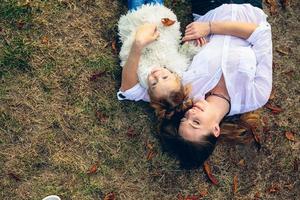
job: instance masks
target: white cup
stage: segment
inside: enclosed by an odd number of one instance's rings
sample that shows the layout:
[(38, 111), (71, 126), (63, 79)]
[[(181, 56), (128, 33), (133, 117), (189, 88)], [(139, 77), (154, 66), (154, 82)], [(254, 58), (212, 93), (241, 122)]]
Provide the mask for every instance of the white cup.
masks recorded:
[(48, 196), (42, 199), (43, 200), (61, 200), (60, 197), (59, 197), (56, 195), (52, 195)]

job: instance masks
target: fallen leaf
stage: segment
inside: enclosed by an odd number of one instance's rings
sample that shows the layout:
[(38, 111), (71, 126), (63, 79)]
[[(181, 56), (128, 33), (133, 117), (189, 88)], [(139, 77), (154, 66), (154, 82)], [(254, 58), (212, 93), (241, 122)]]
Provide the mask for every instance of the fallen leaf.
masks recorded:
[(44, 44), (48, 44), (49, 40), (48, 42), (48, 37), (47, 36), (43, 36), (41, 39), (41, 43)]
[(286, 75), (290, 78), (291, 77), (295, 74), (295, 72), (293, 69), (289, 70), (288, 70), (281, 72)]
[(254, 196), (255, 200), (260, 199), (260, 192), (256, 192)]
[(111, 45), (113, 50), (114, 50), (114, 53), (117, 53), (116, 42), (116, 40), (113, 40)]
[(19, 177), (20, 176), (12, 172), (10, 172), (9, 171), (8, 176), (16, 181), (21, 181), (21, 178)]
[(177, 199), (180, 200), (184, 200), (184, 199), (181, 193), (180, 192), (177, 196)]
[(161, 21), (164, 26), (170, 26), (174, 24), (175, 22), (175, 20), (172, 20), (168, 18), (162, 18)]
[(280, 189), (278, 185), (276, 184), (274, 184), (270, 186), (267, 190), (268, 193), (275, 193), (279, 191)]
[(270, 109), (273, 114), (278, 114), (284, 111), (283, 110), (283, 109), (278, 106), (274, 105), (272, 105), (268, 102), (265, 106), (267, 109), (268, 107), (269, 111)]
[(293, 132), (287, 131), (285, 132), (285, 136), (288, 140), (292, 141), (295, 141), (294, 134)]
[(101, 124), (106, 123), (108, 119), (108, 117), (106, 115), (99, 111), (96, 111), (95, 115), (97, 119), (98, 119)]
[(295, 172), (298, 172), (299, 167), (298, 164), (298, 160), (296, 157), (294, 160), (293, 167)]
[(273, 15), (277, 13), (277, 2), (274, 0), (266, 0), (266, 2), (269, 6), (270, 11), (271, 15)]
[(245, 161), (246, 160), (242, 159), (238, 162), (238, 165), (244, 167), (245, 165)]
[(238, 178), (236, 174), (233, 179), (233, 193), (235, 194), (237, 192), (238, 188)]
[(103, 200), (115, 200), (115, 194), (113, 192), (109, 192), (111, 193), (106, 194)]
[(284, 9), (288, 8), (290, 5), (290, 0), (282, 0), (281, 2)]
[(97, 81), (95, 80), (101, 77), (106, 74), (106, 71), (101, 71), (99, 72), (98, 72), (94, 74), (90, 77), (90, 81)]
[(129, 127), (127, 131), (127, 136), (131, 138), (132, 138), (136, 136), (137, 136), (137, 135), (132, 127)]
[(148, 161), (153, 159), (154, 155), (155, 157), (155, 152), (151, 150), (149, 150), (147, 154), (146, 158)]
[(210, 181), (215, 185), (219, 184), (218, 183), (218, 180), (215, 178), (211, 172), (210, 166), (209, 166), (207, 162), (204, 162), (203, 168), (204, 166), (204, 171), (205, 171)]
[(16, 25), (19, 30), (23, 29), (23, 28), (25, 24), (24, 22), (20, 21), (19, 22), (18, 21)]
[(97, 172), (99, 162), (98, 164), (98, 162), (94, 164), (93, 164), (89, 170), (88, 170), (87, 174), (93, 174)]
[(203, 197), (207, 196), (208, 195), (208, 191), (206, 190), (199, 192), (200, 196)]
[(186, 200), (200, 200), (201, 197), (198, 195), (188, 195), (183, 199)]
[(154, 143), (152, 143), (149, 141), (148, 140), (146, 145), (149, 150), (152, 150), (154, 147)]

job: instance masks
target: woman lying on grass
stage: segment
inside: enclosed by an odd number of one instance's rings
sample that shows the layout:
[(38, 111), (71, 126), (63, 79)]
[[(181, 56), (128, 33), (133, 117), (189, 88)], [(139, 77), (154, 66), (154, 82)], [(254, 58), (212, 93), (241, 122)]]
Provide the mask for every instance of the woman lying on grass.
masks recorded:
[[(121, 17), (118, 24), (120, 39), (122, 43), (122, 47), (120, 52), (121, 66), (123, 66), (121, 87), (118, 96), (118, 100), (139, 100), (150, 101), (152, 107), (156, 109), (157, 117), (162, 118), (170, 116), (174, 110), (182, 109), (182, 102), (188, 98), (188, 87), (184, 87), (181, 82), (181, 76), (187, 69), (193, 57), (200, 49), (191, 44), (180, 45), (181, 39), (180, 25), (174, 13), (170, 10), (162, 5), (157, 4), (153, 5), (146, 4), (140, 7), (136, 10), (131, 11)], [(206, 41), (202, 38), (197, 41), (203, 45)]]
[(178, 113), (169, 120), (164, 120), (161, 125), (161, 134), (165, 141), (168, 141), (175, 146), (175, 152), (181, 160), (183, 165), (188, 166), (201, 166), (213, 151), (216, 143), (220, 136), (227, 136), (232, 137), (234, 133), (224, 135), (219, 125), (225, 117), (243, 113), (255, 110), (263, 106), (268, 100), (272, 86), (272, 51), (271, 28), (269, 24), (266, 20), (266, 16), (262, 10), (247, 4), (238, 5), (236, 4), (225, 4), (217, 8), (200, 17), (194, 22), (187, 26), (183, 40), (188, 41), (203, 37), (209, 36), (209, 43), (195, 56), (191, 65), (189, 71), (193, 69), (199, 71), (199, 75), (190, 74), (188, 81), (183, 84), (192, 84), (192, 90), (189, 96), (194, 98), (194, 103), (192, 107), (185, 112)]

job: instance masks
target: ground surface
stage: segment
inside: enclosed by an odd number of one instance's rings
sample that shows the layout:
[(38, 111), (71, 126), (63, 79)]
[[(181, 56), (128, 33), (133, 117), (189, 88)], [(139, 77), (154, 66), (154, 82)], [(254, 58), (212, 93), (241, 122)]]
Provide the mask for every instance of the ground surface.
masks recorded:
[[(0, 200), (40, 199), (48, 194), (56, 194), (65, 199), (108, 199), (109, 193), (111, 199), (178, 199), (181, 193), (183, 198), (192, 195), (202, 195), (204, 199), (300, 199), (300, 180), (298, 167), (300, 151), (300, 123), (299, 52), (300, 38), (299, 20), (300, 6), (299, 1), (293, 1), (287, 10), (283, 9), (279, 1), (277, 12), (268, 19), (273, 26), (274, 56), (274, 96), (271, 103), (282, 108), (283, 112), (275, 115), (266, 108), (259, 110), (266, 124), (264, 132), (260, 135), (262, 148), (259, 152), (251, 145), (241, 145), (237, 146), (220, 144), (209, 161), (213, 173), (220, 183), (213, 186), (202, 169), (188, 171), (180, 169), (174, 159), (162, 153), (156, 137), (156, 122), (152, 111), (145, 103), (117, 102), (116, 92), (120, 84), (120, 70), (115, 42), (117, 37), (116, 23), (121, 14), (126, 12), (125, 2), (105, 0), (60, 0), (46, 1), (32, 0), (27, 1), (1, 0), (0, 8)], [(184, 27), (190, 20), (188, 2), (181, 0), (169, 0), (165, 4), (174, 9)], [(285, 132), (294, 132), (294, 141), (287, 140)], [(234, 176), (238, 181), (236, 194), (233, 191)]]

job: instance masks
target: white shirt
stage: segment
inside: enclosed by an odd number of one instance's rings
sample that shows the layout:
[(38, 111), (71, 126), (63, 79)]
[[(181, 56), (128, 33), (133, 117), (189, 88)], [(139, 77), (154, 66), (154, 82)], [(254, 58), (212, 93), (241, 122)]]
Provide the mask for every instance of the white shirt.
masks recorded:
[[(215, 9), (210, 11), (196, 20), (201, 22), (210, 21), (232, 21), (251, 22), (259, 25), (247, 40), (232, 36), (216, 35), (211, 35), (207, 44), (194, 58), (187, 71), (183, 73), (182, 82), (184, 85), (191, 84), (192, 88), (190, 97), (196, 100), (203, 99), (208, 92), (215, 87), (223, 74), (228, 92), (231, 99), (231, 110), (229, 115), (237, 114), (251, 111), (263, 106), (268, 100), (272, 87), (272, 49), (271, 28), (269, 24), (266, 20), (267, 17), (261, 9), (254, 7), (249, 4), (225, 4)], [(146, 90), (137, 83), (134, 87), (124, 92), (118, 91), (118, 100), (140, 100), (149, 101), (149, 97)]]

